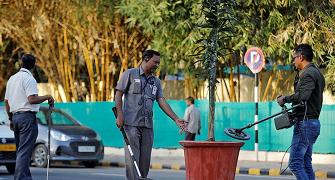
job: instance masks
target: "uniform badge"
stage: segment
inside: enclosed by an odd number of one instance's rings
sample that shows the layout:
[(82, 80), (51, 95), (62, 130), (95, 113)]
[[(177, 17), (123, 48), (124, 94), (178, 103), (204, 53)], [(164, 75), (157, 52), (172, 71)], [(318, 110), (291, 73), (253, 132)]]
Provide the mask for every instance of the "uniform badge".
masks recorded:
[(157, 87), (155, 86), (153, 86), (152, 93), (154, 95), (156, 95), (157, 89)]

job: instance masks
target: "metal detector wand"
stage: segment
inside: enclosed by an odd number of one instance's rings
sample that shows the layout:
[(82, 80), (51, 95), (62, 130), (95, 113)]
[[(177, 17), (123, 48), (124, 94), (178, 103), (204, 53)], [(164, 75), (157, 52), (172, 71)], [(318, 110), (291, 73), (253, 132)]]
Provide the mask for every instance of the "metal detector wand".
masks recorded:
[[(125, 131), (123, 126), (121, 126), (120, 130), (123, 136), (125, 142), (127, 146), (129, 152), (131, 156), (133, 162), (133, 166), (134, 165), (138, 175), (140, 178), (141, 179), (146, 179), (144, 178), (143, 178), (140, 171), (139, 172), (139, 168), (135, 158), (133, 152), (131, 148), (130, 143)], [(116, 118), (117, 118), (117, 111), (116, 107), (113, 107), (112, 110)]]
[(297, 104), (299, 105), (295, 105), (290, 108), (285, 109), (280, 112), (263, 119), (251, 124), (249, 124), (246, 126), (239, 129), (231, 128), (226, 128), (224, 131), (227, 135), (233, 138), (241, 140), (246, 140), (250, 139), (250, 135), (247, 135), (249, 134), (243, 132), (243, 130), (253, 127), (253, 126), (263, 122), (279, 115), (283, 114), (283, 113), (301, 106), (303, 106), (303, 104)]

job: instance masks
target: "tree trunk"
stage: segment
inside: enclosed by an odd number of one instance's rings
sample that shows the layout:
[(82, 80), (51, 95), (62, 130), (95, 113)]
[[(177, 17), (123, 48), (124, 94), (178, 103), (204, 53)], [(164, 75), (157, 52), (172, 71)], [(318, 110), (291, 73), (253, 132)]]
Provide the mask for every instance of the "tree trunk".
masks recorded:
[(208, 122), (209, 126), (208, 133), (208, 141), (215, 141), (214, 136), (214, 129), (215, 109), (215, 100), (216, 80), (216, 68), (217, 56), (217, 52), (218, 42), (217, 44), (218, 38), (218, 29), (214, 27), (211, 31), (209, 37), (209, 43), (207, 52), (205, 55), (206, 60), (209, 61), (209, 88), (209, 115)]

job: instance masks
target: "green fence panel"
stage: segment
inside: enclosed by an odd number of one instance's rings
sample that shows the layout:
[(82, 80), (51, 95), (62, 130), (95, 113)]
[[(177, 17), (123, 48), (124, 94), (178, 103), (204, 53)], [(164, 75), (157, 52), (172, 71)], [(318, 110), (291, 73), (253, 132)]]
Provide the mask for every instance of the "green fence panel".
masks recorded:
[[(76, 103), (58, 103), (54, 106), (63, 110), (71, 115), (82, 124), (95, 130), (102, 138), (105, 146), (119, 147), (123, 147), (123, 140), (120, 132), (115, 123), (115, 118), (111, 109), (114, 106), (114, 102), (99, 102), (91, 103), (80, 102)], [(224, 134), (224, 129), (228, 127), (240, 128), (254, 122), (255, 107), (255, 103), (221, 103), (217, 102), (215, 112), (215, 129), (214, 133), (216, 141), (239, 141)], [(157, 103), (154, 104), (154, 148), (181, 148), (178, 142), (185, 137), (179, 134), (179, 130), (176, 125), (159, 107)], [(264, 151), (286, 151), (290, 144), (293, 128), (276, 131), (273, 119), (258, 124), (259, 134), (259, 150)], [(321, 153), (335, 153), (335, 136), (332, 135), (335, 130), (335, 105), (323, 105), (322, 111), (320, 116), (321, 126), (321, 133), (314, 147), (314, 152)], [(196, 100), (195, 105), (200, 109), (201, 115), (201, 135), (196, 136), (196, 141), (203, 141), (207, 139), (208, 129), (208, 115), (209, 105), (207, 100)], [(259, 120), (260, 120), (281, 111), (281, 109), (276, 102), (263, 102), (259, 104)], [(167, 101), (178, 116), (182, 118), (186, 109), (186, 105), (184, 101), (174, 100)], [(241, 148), (244, 150), (254, 150), (255, 134), (254, 127), (245, 130), (252, 138), (247, 141), (242, 141), (246, 144)]]
[(321, 126), (321, 130), (320, 135), (316, 143), (313, 148), (314, 152), (325, 153), (330, 153), (334, 154), (335, 152), (335, 138), (334, 134), (335, 130), (335, 105), (323, 105), (322, 110), (320, 116)]
[[(79, 103), (57, 103), (56, 107), (61, 108), (73, 116), (84, 125), (90, 127), (99, 133), (103, 140), (105, 146), (119, 147), (123, 147), (123, 140), (119, 130), (115, 125), (115, 118), (111, 110), (115, 102), (108, 102), (86, 103), (81, 102)], [(255, 103), (216, 103), (214, 132), (216, 141), (240, 141), (235, 139), (231, 138), (224, 134), (224, 129), (228, 127), (240, 128), (254, 122), (255, 107)], [(159, 107), (157, 103), (154, 104), (154, 148), (181, 148), (178, 142), (185, 137), (179, 134), (179, 130), (176, 125)], [(259, 133), (259, 151), (286, 151), (290, 144), (293, 128), (276, 131), (274, 124), (272, 119), (258, 125)], [(314, 152), (321, 153), (335, 153), (335, 138), (331, 135), (335, 130), (335, 123), (332, 117), (335, 116), (335, 105), (324, 105), (320, 116), (321, 126), (321, 133), (317, 142), (314, 147)], [(194, 103), (201, 110), (201, 135), (196, 136), (196, 141), (202, 141), (207, 139), (208, 129), (208, 101), (204, 100), (199, 100)], [(259, 120), (281, 111), (281, 109), (276, 102), (259, 103)], [(174, 100), (168, 100), (169, 104), (179, 117), (183, 117), (184, 112), (186, 105), (184, 101)], [(254, 150), (255, 134), (254, 127), (245, 130), (251, 137), (242, 148), (244, 150)]]

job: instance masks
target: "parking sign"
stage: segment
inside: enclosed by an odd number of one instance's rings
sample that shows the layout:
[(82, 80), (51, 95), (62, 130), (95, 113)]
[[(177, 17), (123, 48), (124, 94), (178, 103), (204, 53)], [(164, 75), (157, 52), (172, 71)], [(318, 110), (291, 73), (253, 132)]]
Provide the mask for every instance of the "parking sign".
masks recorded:
[(263, 53), (261, 49), (257, 47), (253, 47), (248, 49), (244, 57), (244, 61), (245, 63), (254, 74), (260, 72), (264, 66), (265, 65), (265, 61)]

